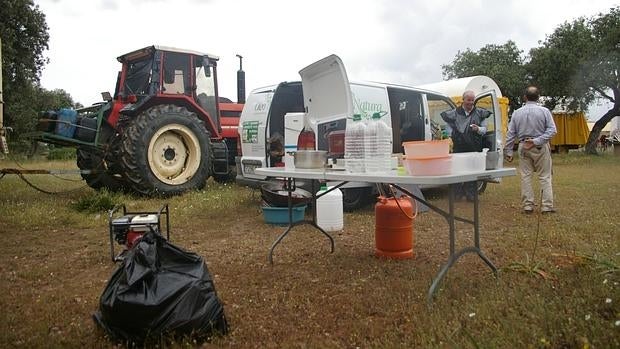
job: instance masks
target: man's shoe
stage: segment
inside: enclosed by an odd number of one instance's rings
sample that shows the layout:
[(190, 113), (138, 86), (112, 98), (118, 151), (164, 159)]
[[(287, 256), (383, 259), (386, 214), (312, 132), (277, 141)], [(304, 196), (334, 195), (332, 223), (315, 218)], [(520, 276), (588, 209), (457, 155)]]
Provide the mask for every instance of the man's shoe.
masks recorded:
[(548, 209), (546, 210), (542, 210), (541, 212), (543, 215), (548, 214), (556, 213), (556, 210), (554, 209)]
[(525, 208), (524, 210), (523, 208), (523, 213), (526, 214), (531, 214), (533, 213), (533, 209), (529, 208)]

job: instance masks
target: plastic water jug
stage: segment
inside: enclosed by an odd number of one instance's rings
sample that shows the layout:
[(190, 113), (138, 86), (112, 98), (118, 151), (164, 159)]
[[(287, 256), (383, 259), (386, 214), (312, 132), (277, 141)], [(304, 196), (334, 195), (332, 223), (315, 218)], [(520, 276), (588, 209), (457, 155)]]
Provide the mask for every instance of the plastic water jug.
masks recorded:
[(315, 133), (308, 121), (307, 114), (304, 118), (304, 127), (298, 136), (297, 146), (297, 150), (315, 150), (316, 146), (316, 140)]
[[(318, 198), (316, 202), (317, 224), (319, 227), (326, 231), (338, 231), (343, 229), (344, 222), (343, 219), (343, 196), (341, 191), (337, 188)], [(317, 194), (317, 196), (329, 190), (326, 184), (323, 184)]]
[(56, 130), (56, 134), (69, 138), (72, 138), (75, 132), (76, 127), (77, 115), (77, 111), (72, 109), (63, 108), (59, 110), (57, 121)]
[(352, 122), (347, 122), (347, 126), (345, 132), (345, 169), (352, 173), (361, 173), (365, 172), (364, 159), (364, 137), (366, 126), (362, 120), (361, 122), (361, 115), (354, 113)]
[(389, 172), (391, 168), (392, 144), (392, 130), (381, 118), (381, 113), (374, 113), (365, 131), (364, 138), (364, 161), (366, 173), (382, 173)]

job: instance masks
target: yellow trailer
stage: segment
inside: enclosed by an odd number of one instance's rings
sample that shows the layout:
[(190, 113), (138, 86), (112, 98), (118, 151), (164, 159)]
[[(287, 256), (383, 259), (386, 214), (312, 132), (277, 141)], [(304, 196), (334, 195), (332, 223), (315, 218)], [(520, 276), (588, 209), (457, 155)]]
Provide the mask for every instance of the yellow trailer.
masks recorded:
[(554, 121), (556, 125), (557, 132), (555, 136), (551, 139), (550, 143), (554, 151), (562, 152), (566, 152), (570, 149), (576, 149), (586, 144), (589, 136), (589, 131), (586, 118), (584, 112), (575, 112), (553, 111), (552, 113)]

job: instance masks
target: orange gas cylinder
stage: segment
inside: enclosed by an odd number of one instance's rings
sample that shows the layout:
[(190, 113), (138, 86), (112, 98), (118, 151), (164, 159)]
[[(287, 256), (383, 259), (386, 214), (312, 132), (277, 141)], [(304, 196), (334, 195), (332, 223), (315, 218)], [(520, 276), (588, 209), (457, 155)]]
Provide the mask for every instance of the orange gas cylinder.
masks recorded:
[(395, 259), (404, 259), (414, 257), (413, 248), (413, 222), (415, 217), (413, 205), (411, 198), (403, 195), (399, 198), (388, 198), (380, 196), (375, 206), (375, 217), (376, 221), (375, 238), (376, 246), (375, 255), (378, 257), (383, 257)]

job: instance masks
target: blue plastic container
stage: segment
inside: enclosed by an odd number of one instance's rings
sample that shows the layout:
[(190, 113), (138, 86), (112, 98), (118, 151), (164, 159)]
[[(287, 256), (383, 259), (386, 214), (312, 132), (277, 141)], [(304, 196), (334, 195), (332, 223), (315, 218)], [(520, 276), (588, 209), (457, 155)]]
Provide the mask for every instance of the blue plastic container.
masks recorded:
[[(289, 222), (288, 207), (282, 207), (262, 206), (263, 213), (264, 219), (266, 223), (281, 225), (287, 225)], [(292, 208), (292, 223), (298, 222), (303, 220), (305, 212), (307, 205), (300, 205)]]
[(68, 109), (64, 108), (59, 110), (58, 114), (56, 128), (56, 134), (65, 137), (72, 138), (75, 132), (77, 119), (77, 111), (72, 109)]

